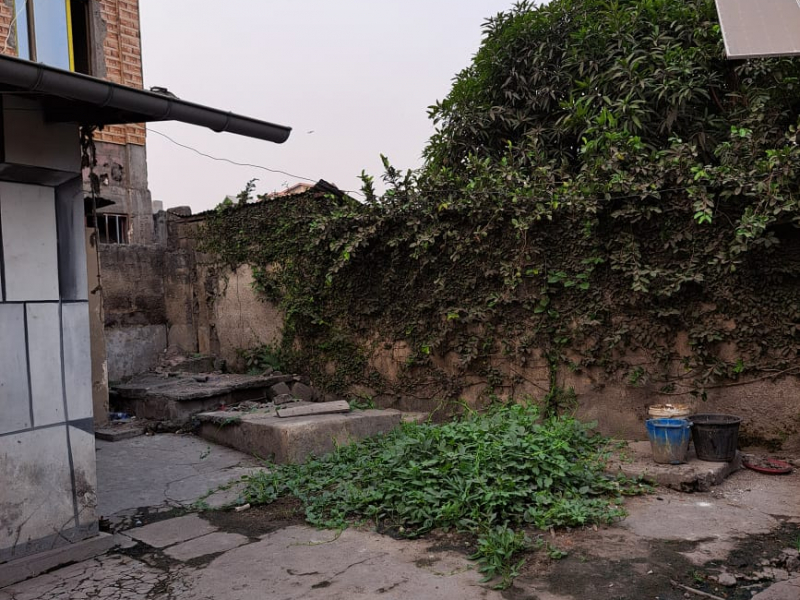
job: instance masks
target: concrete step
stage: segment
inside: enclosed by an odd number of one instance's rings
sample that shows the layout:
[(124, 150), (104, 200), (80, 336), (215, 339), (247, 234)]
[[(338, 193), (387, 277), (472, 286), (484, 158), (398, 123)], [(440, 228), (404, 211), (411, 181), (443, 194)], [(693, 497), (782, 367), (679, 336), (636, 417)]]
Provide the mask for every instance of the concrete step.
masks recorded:
[(682, 492), (707, 492), (712, 487), (721, 484), (728, 476), (742, 468), (742, 456), (738, 450), (732, 462), (710, 462), (697, 459), (693, 446), (690, 446), (686, 464), (675, 465), (654, 463), (650, 441), (627, 442), (622, 449), (615, 451), (609, 463), (609, 472), (619, 473), (632, 478), (640, 477), (655, 484)]
[[(201, 413), (197, 417), (200, 421), (198, 435), (209, 440), (264, 459), (270, 459), (279, 464), (304, 462), (311, 455), (320, 456), (331, 452), (338, 446), (390, 431), (403, 421), (403, 413), (394, 409), (378, 410), (355, 410), (348, 413), (313, 415), (285, 418), (278, 417), (273, 406), (248, 412), (220, 411)], [(291, 406), (303, 405), (307, 403), (298, 403)]]

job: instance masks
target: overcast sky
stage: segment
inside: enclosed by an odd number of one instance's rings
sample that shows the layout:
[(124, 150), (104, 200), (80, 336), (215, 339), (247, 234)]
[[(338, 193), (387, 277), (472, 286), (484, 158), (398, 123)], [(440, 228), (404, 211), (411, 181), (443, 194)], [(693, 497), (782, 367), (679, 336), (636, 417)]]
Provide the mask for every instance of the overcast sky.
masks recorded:
[(151, 131), (148, 135), (149, 184), (154, 200), (163, 200), (165, 207), (188, 205), (196, 212), (212, 208), (228, 194), (236, 195), (250, 178), (258, 178), (258, 193), (280, 190), (301, 180), (295, 176), (331, 181), (343, 189), (359, 189), (362, 168), (377, 178), (382, 171), (379, 155), (385, 153), (398, 168), (414, 168), (420, 165), (420, 153), (433, 128), (427, 117), (427, 107), (448, 94), (453, 76), (468, 64), (481, 41), (481, 24), (488, 17), (511, 7), (513, 0), (226, 0), (140, 0), (145, 87), (164, 86), (181, 98), (294, 128), (288, 141), (279, 145), (177, 123), (154, 123), (149, 129), (168, 135), (176, 141), (215, 156), (285, 171), (291, 176), (214, 161), (177, 146)]

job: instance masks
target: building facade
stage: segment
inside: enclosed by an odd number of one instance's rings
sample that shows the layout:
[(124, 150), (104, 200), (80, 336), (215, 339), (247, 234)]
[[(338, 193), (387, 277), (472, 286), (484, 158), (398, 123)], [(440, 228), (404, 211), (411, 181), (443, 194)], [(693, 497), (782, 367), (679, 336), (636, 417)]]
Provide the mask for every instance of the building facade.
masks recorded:
[[(0, 0), (0, 53), (45, 63), (141, 90), (143, 84), (138, 0)], [(98, 162), (96, 172), (100, 180), (102, 198), (114, 203), (98, 209), (97, 229), (100, 243), (152, 244), (153, 240), (152, 205), (147, 183), (146, 132), (144, 124), (107, 125), (95, 135)], [(47, 28), (48, 34), (63, 30), (63, 39), (43, 44), (36, 32), (37, 24)], [(51, 5), (58, 5), (59, 11), (52, 12)], [(47, 8), (49, 22), (42, 17)]]
[[(117, 0), (0, 0), (0, 587), (98, 551), (112, 538), (98, 534), (94, 423), (105, 416), (106, 405), (93, 404), (93, 368), (103, 371), (104, 330), (95, 331), (97, 299), (102, 296), (99, 275), (90, 271), (98, 265), (97, 246), (152, 241), (152, 218), (147, 191), (143, 125), (137, 123), (172, 120), (277, 143), (287, 140), (291, 128), (142, 90), (137, 2)], [(97, 132), (97, 169), (102, 199), (116, 201), (97, 216), (93, 206), (87, 208), (84, 164), (91, 155), (87, 132)], [(87, 219), (93, 230), (87, 245)]]

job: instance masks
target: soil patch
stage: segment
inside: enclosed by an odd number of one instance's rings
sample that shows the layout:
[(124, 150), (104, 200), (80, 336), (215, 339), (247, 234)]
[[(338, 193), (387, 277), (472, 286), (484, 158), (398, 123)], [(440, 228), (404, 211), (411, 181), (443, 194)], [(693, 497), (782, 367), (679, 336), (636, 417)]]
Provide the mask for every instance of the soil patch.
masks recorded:
[(282, 497), (270, 504), (255, 506), (247, 510), (239, 512), (232, 510), (210, 511), (203, 513), (202, 517), (222, 531), (241, 534), (254, 541), (261, 536), (283, 528), (295, 525), (306, 525), (305, 514), (301, 502), (293, 497)]
[[(797, 546), (800, 535), (800, 525), (784, 522), (780, 528), (766, 534), (749, 537), (741, 542), (725, 561), (713, 561), (699, 567), (692, 564), (681, 554), (693, 550), (701, 541), (650, 540), (631, 538), (614, 528), (560, 532), (549, 542), (568, 553), (564, 559), (550, 560), (543, 551), (528, 555), (525, 567), (513, 586), (502, 594), (509, 600), (534, 600), (537, 594), (528, 590), (546, 588), (550, 593), (596, 600), (640, 600), (644, 598), (657, 598), (661, 600), (679, 600), (686, 597), (686, 590), (673, 587), (671, 581), (729, 600), (748, 600), (756, 593), (768, 587), (775, 581), (769, 574), (770, 569), (785, 566), (784, 549)], [(722, 572), (738, 575), (738, 584), (731, 587), (722, 586), (713, 578)]]

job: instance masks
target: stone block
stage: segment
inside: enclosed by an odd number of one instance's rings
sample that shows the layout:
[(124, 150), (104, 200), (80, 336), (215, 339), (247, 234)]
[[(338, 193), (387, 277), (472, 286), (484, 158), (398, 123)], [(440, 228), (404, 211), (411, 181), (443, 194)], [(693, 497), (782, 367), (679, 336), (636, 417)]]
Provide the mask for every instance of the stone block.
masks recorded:
[(20, 305), (0, 305), (0, 434), (22, 430), (30, 427), (30, 406), (26, 351), (24, 342), (25, 334), (24, 307)]
[(0, 186), (0, 220), (2, 224), (2, 238), (6, 283), (6, 300), (12, 301), (33, 300), (59, 300), (59, 285), (55, 197), (53, 189), (41, 186), (2, 182)]
[[(331, 452), (338, 446), (390, 431), (401, 422), (402, 413), (395, 410), (366, 410), (340, 414), (329, 414), (287, 418), (279, 418), (271, 411), (259, 411), (251, 413), (221, 412), (200, 414), (200, 436), (210, 440), (262, 458), (273, 458), (276, 463), (300, 463), (312, 455), (319, 456)], [(220, 428), (217, 422), (238, 415), (239, 423)]]
[(216, 531), (215, 527), (195, 514), (175, 518), (154, 523), (138, 528), (132, 529), (126, 532), (127, 536), (157, 548), (162, 548), (190, 540)]
[(273, 400), (274, 405), (283, 405), (291, 403), (296, 401), (295, 397), (290, 394), (278, 394)]
[(271, 400), (281, 395), (291, 395), (291, 390), (287, 384), (283, 382), (280, 382), (268, 388), (267, 393)]
[(88, 303), (68, 303), (62, 306), (62, 320), (64, 363), (64, 377), (69, 421), (93, 417), (91, 365), (91, 353), (89, 311)]
[(34, 423), (37, 427), (65, 422), (63, 387), (61, 368), (61, 350), (59, 305), (49, 304), (27, 304), (27, 324), (29, 344), (28, 354), (31, 374), (31, 390), (33, 406)]
[(313, 388), (301, 382), (295, 382), (291, 387), (291, 394), (298, 399), (309, 402), (313, 402), (317, 400), (319, 395)]
[(214, 532), (171, 547), (165, 550), (165, 554), (177, 560), (185, 561), (204, 556), (224, 552), (248, 543), (248, 538), (240, 534), (221, 532)]

